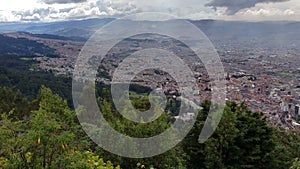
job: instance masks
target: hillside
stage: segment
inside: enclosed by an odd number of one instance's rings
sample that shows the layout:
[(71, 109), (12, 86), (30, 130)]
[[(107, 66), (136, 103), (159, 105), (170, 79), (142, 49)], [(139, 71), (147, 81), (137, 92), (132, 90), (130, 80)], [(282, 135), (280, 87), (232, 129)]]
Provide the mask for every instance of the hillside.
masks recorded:
[(55, 50), (41, 43), (39, 43), (35, 41), (24, 38), (14, 38), (3, 35), (0, 34), (0, 46), (1, 46), (0, 50), (0, 54), (6, 54), (25, 55), (55, 55)]

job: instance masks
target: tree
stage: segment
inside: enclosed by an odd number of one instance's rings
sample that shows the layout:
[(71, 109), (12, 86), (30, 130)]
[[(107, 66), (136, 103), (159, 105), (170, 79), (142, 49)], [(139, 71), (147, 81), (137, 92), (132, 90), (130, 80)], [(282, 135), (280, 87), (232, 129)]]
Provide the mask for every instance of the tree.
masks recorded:
[(239, 106), (232, 102), (228, 102), (225, 108), (223, 116), (218, 127), (212, 136), (203, 144), (198, 144), (198, 138), (207, 116), (210, 105), (211, 103), (207, 102), (202, 105), (203, 109), (199, 114), (196, 124), (184, 141), (184, 150), (188, 156), (187, 157), (187, 167), (192, 169), (201, 168), (258, 168), (281, 168), (284, 163), (279, 164), (280, 159), (276, 156), (275, 152), (278, 146), (275, 135), (275, 131), (273, 128), (269, 127), (266, 121), (260, 113), (252, 112), (247, 109), (243, 104)]
[[(132, 137), (143, 138), (151, 137), (160, 133), (164, 131), (170, 127), (170, 116), (159, 109), (154, 108), (157, 113), (162, 115), (157, 119), (150, 123), (144, 124), (131, 121), (125, 118), (114, 108), (109, 96), (109, 92), (104, 88), (102, 92), (104, 97), (98, 98), (101, 111), (102, 114), (105, 119), (110, 125), (112, 127), (119, 132)], [(106, 151), (99, 147), (96, 147), (96, 153), (100, 156), (104, 157), (105, 160), (113, 159), (113, 161), (121, 165), (124, 169), (135, 168), (137, 163), (141, 163), (146, 168), (152, 167), (157, 168), (170, 168), (177, 165), (179, 162), (178, 155), (175, 148), (171, 150), (162, 155), (145, 159), (134, 159), (121, 157), (110, 153)], [(149, 109), (149, 99), (147, 96), (138, 94), (132, 92), (130, 96), (132, 104), (138, 109), (144, 111)], [(116, 140), (107, 133), (102, 133), (100, 137), (105, 137), (107, 141), (111, 143), (113, 147), (117, 148), (121, 148), (127, 145), (120, 142)], [(89, 94), (88, 90), (91, 90), (91, 86), (87, 86), (84, 90), (83, 94), (81, 98), (81, 102), (90, 105), (84, 102), (85, 98), (89, 98)], [(127, 105), (131, 103), (125, 100), (120, 99), (121, 104), (126, 111), (132, 111)], [(101, 132), (101, 128), (100, 130), (96, 124), (84, 124), (90, 127), (90, 131)], [(85, 114), (86, 108), (80, 106), (80, 114), (83, 118), (87, 117)], [(139, 148), (137, 145), (136, 148), (135, 153), (139, 153)], [(132, 114), (138, 117), (138, 114)], [(96, 113), (89, 113), (92, 114), (98, 114)], [(156, 145), (159, 146), (165, 146), (163, 145)], [(134, 145), (136, 143), (130, 143)]]
[(23, 96), (20, 91), (15, 89), (4, 87), (2, 88), (0, 88), (0, 113), (7, 113), (13, 110), (10, 115), (10, 118), (15, 119), (19, 119), (19, 120), (23, 119), (27, 119), (30, 115), (30, 110), (33, 109), (37, 109), (37, 105), (36, 102), (30, 102), (27, 98), (23, 97)]
[(0, 162), (8, 168), (101, 168), (105, 167), (113, 169), (114, 168), (111, 162), (104, 163), (103, 160), (91, 152), (84, 150), (89, 148), (88, 141), (81, 135), (84, 135), (79, 125), (76, 120), (75, 112), (69, 109), (67, 103), (57, 95), (53, 94), (50, 89), (43, 87), (39, 96), (39, 109), (32, 111), (31, 117), (28, 121), (20, 120), (11, 120), (8, 116), (14, 112), (7, 114), (3, 114), (0, 122), (1, 126), (0, 131), (0, 151)]
[(298, 158), (297, 158), (295, 159), (294, 160), (292, 165), (293, 166), (289, 168), (291, 169), (300, 169), (300, 162)]

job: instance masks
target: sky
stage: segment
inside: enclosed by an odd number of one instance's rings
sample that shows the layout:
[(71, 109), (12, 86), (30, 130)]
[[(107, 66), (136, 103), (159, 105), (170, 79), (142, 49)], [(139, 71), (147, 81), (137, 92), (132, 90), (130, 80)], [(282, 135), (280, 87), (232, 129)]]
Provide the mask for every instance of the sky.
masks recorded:
[(115, 17), (121, 17), (129, 14), (133, 14), (143, 12), (161, 12), (170, 14), (180, 18), (197, 20), (206, 19), (233, 20), (255, 21), (278, 20), (293, 20), (300, 21), (300, 5), (299, 0), (0, 0), (0, 22), (47, 22), (68, 20), (92, 18)]

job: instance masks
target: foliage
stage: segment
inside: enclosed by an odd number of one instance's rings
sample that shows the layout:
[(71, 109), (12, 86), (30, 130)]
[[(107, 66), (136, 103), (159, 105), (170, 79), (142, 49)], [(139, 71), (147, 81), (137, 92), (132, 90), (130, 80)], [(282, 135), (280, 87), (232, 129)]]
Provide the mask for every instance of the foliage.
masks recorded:
[(91, 151), (86, 151), (84, 152), (71, 150), (66, 154), (61, 157), (60, 161), (64, 161), (60, 167), (62, 168), (71, 169), (75, 168), (88, 169), (121, 169), (119, 165), (115, 167), (114, 166), (111, 161), (104, 162), (104, 160), (97, 155)]
[(287, 168), (288, 165), (291, 159), (287, 151), (281, 151), (283, 146), (281, 140), (275, 136), (277, 131), (269, 126), (263, 116), (259, 113), (249, 111), (244, 105), (237, 105), (232, 102), (228, 102), (221, 121), (218, 127), (212, 136), (203, 144), (198, 144), (198, 137), (208, 113), (209, 101), (203, 104), (204, 109), (200, 113), (198, 117), (198, 121), (188, 136), (184, 141), (184, 150), (187, 155), (187, 167), (191, 169), (202, 168), (229, 168)]
[[(36, 100), (31, 101), (23, 97), (19, 90), (7, 88), (0, 88), (0, 109), (1, 113), (0, 126), (0, 168), (82, 168), (117, 169), (121, 168), (126, 169), (158, 169), (162, 168), (177, 169), (220, 168), (224, 169), (247, 168), (263, 168), (294, 169), (299, 168), (300, 131), (288, 131), (269, 127), (262, 114), (250, 111), (244, 104), (238, 105), (233, 102), (227, 102), (221, 121), (211, 138), (202, 144), (198, 142), (199, 135), (207, 117), (211, 104), (208, 100), (202, 104), (203, 109), (198, 114), (196, 123), (186, 138), (174, 148), (160, 155), (151, 158), (137, 159), (125, 158), (109, 153), (90, 141), (77, 121), (75, 112), (69, 108), (68, 103), (48, 88), (42, 87)], [(165, 113), (160, 109), (154, 109), (161, 116), (152, 122), (147, 124), (135, 123), (125, 118), (115, 109), (110, 97), (109, 90), (103, 89), (98, 101), (104, 117), (115, 130), (129, 136), (136, 137), (148, 137), (156, 135), (168, 129), (172, 124), (172, 116)], [(131, 92), (130, 97), (133, 106), (141, 111), (149, 110), (149, 99), (147, 95)], [(105, 138), (115, 146), (127, 146), (108, 136)], [(133, 111), (127, 106), (129, 102), (121, 99), (122, 104), (127, 111)], [(83, 101), (91, 95), (82, 96)], [(82, 108), (81, 112), (84, 116), (86, 110)], [(121, 165), (115, 167), (112, 163)], [(138, 146), (135, 151), (139, 152)]]
[(300, 162), (298, 158), (296, 158), (293, 162), (292, 167), (289, 169), (300, 169)]
[[(72, 90), (71, 83), (71, 78), (69, 77), (62, 77), (56, 76), (50, 72), (38, 71), (30, 71), (28, 67), (19, 67), (21, 68), (10, 66), (12, 67), (8, 68), (4, 66), (2, 67), (1, 65), (5, 63), (6, 62), (2, 62), (1, 56), (0, 58), (0, 87), (10, 87), (18, 89), (22, 92), (23, 95), (32, 100), (32, 99), (36, 98), (41, 86), (44, 85), (52, 89), (54, 92), (59, 94), (63, 98), (68, 100), (69, 105), (71, 106), (71, 88)], [(13, 61), (12, 65), (17, 66)]]
[(62, 100), (59, 96), (52, 93), (50, 89), (46, 88), (42, 88), (38, 99), (39, 105), (39, 109), (32, 112), (29, 120), (13, 120), (9, 118), (9, 115), (13, 114), (13, 110), (9, 114), (3, 113), (0, 123), (1, 124), (0, 133), (0, 158), (1, 165), (7, 168), (104, 168), (104, 167), (113, 169), (113, 166), (111, 162), (104, 163), (102, 159), (90, 152), (83, 150), (88, 148), (89, 144), (76, 120), (75, 112), (69, 109), (66, 101)]
[(0, 50), (0, 54), (8, 54), (27, 55), (35, 55), (37, 54), (42, 55), (55, 54), (55, 50), (44, 45), (44, 44), (31, 40), (24, 38), (14, 38), (3, 35), (0, 35), (0, 46), (1, 46)]
[(23, 96), (19, 90), (3, 87), (4, 88), (0, 88), (0, 112), (9, 112), (12, 110), (14, 110), (12, 114), (11, 113), (10, 118), (16, 119), (20, 119), (19, 120), (28, 118), (30, 116), (29, 112), (31, 111), (29, 110), (37, 109), (37, 107), (38, 107), (36, 102), (30, 102), (27, 98), (23, 97)]
[[(159, 134), (169, 128), (171, 124), (170, 121), (170, 116), (165, 113), (161, 110), (154, 108), (158, 114), (162, 114), (159, 118), (149, 123), (144, 124), (131, 121), (123, 117), (119, 112), (115, 110), (111, 101), (110, 100), (109, 93), (107, 89), (103, 89), (102, 94), (104, 98), (99, 99), (99, 103), (101, 111), (105, 119), (113, 128), (119, 132), (132, 137), (145, 138), (153, 136)], [(170, 168), (177, 165), (178, 161), (176, 154), (176, 149), (171, 150), (163, 154), (158, 156), (145, 159), (133, 159), (121, 157), (112, 154), (98, 147), (97, 146), (96, 152), (106, 160), (113, 159), (116, 163), (120, 164), (124, 168), (135, 168), (137, 163), (141, 163), (147, 168), (151, 167), (158, 168)], [(149, 109), (149, 98), (144, 95), (137, 95), (135, 92), (130, 93), (130, 98), (132, 103), (137, 109), (141, 111), (140, 114)], [(120, 98), (121, 105), (123, 105), (123, 109), (129, 112), (133, 113), (134, 116), (139, 117), (139, 114), (136, 114), (127, 106), (131, 103)], [(116, 140), (108, 135), (104, 137), (115, 146), (120, 148), (123, 146), (127, 146)], [(88, 94), (81, 99), (86, 101), (85, 97), (89, 98), (90, 97)], [(140, 153), (137, 145), (136, 153)], [(135, 142), (130, 144), (135, 145)], [(165, 146), (163, 145), (156, 145), (159, 146)]]

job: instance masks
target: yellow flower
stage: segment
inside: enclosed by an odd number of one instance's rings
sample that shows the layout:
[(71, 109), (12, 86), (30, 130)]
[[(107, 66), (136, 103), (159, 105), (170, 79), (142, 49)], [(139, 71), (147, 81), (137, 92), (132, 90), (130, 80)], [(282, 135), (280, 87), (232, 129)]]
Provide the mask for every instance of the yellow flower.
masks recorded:
[(38, 144), (42, 143), (41, 142), (40, 138), (39, 136), (37, 143)]

